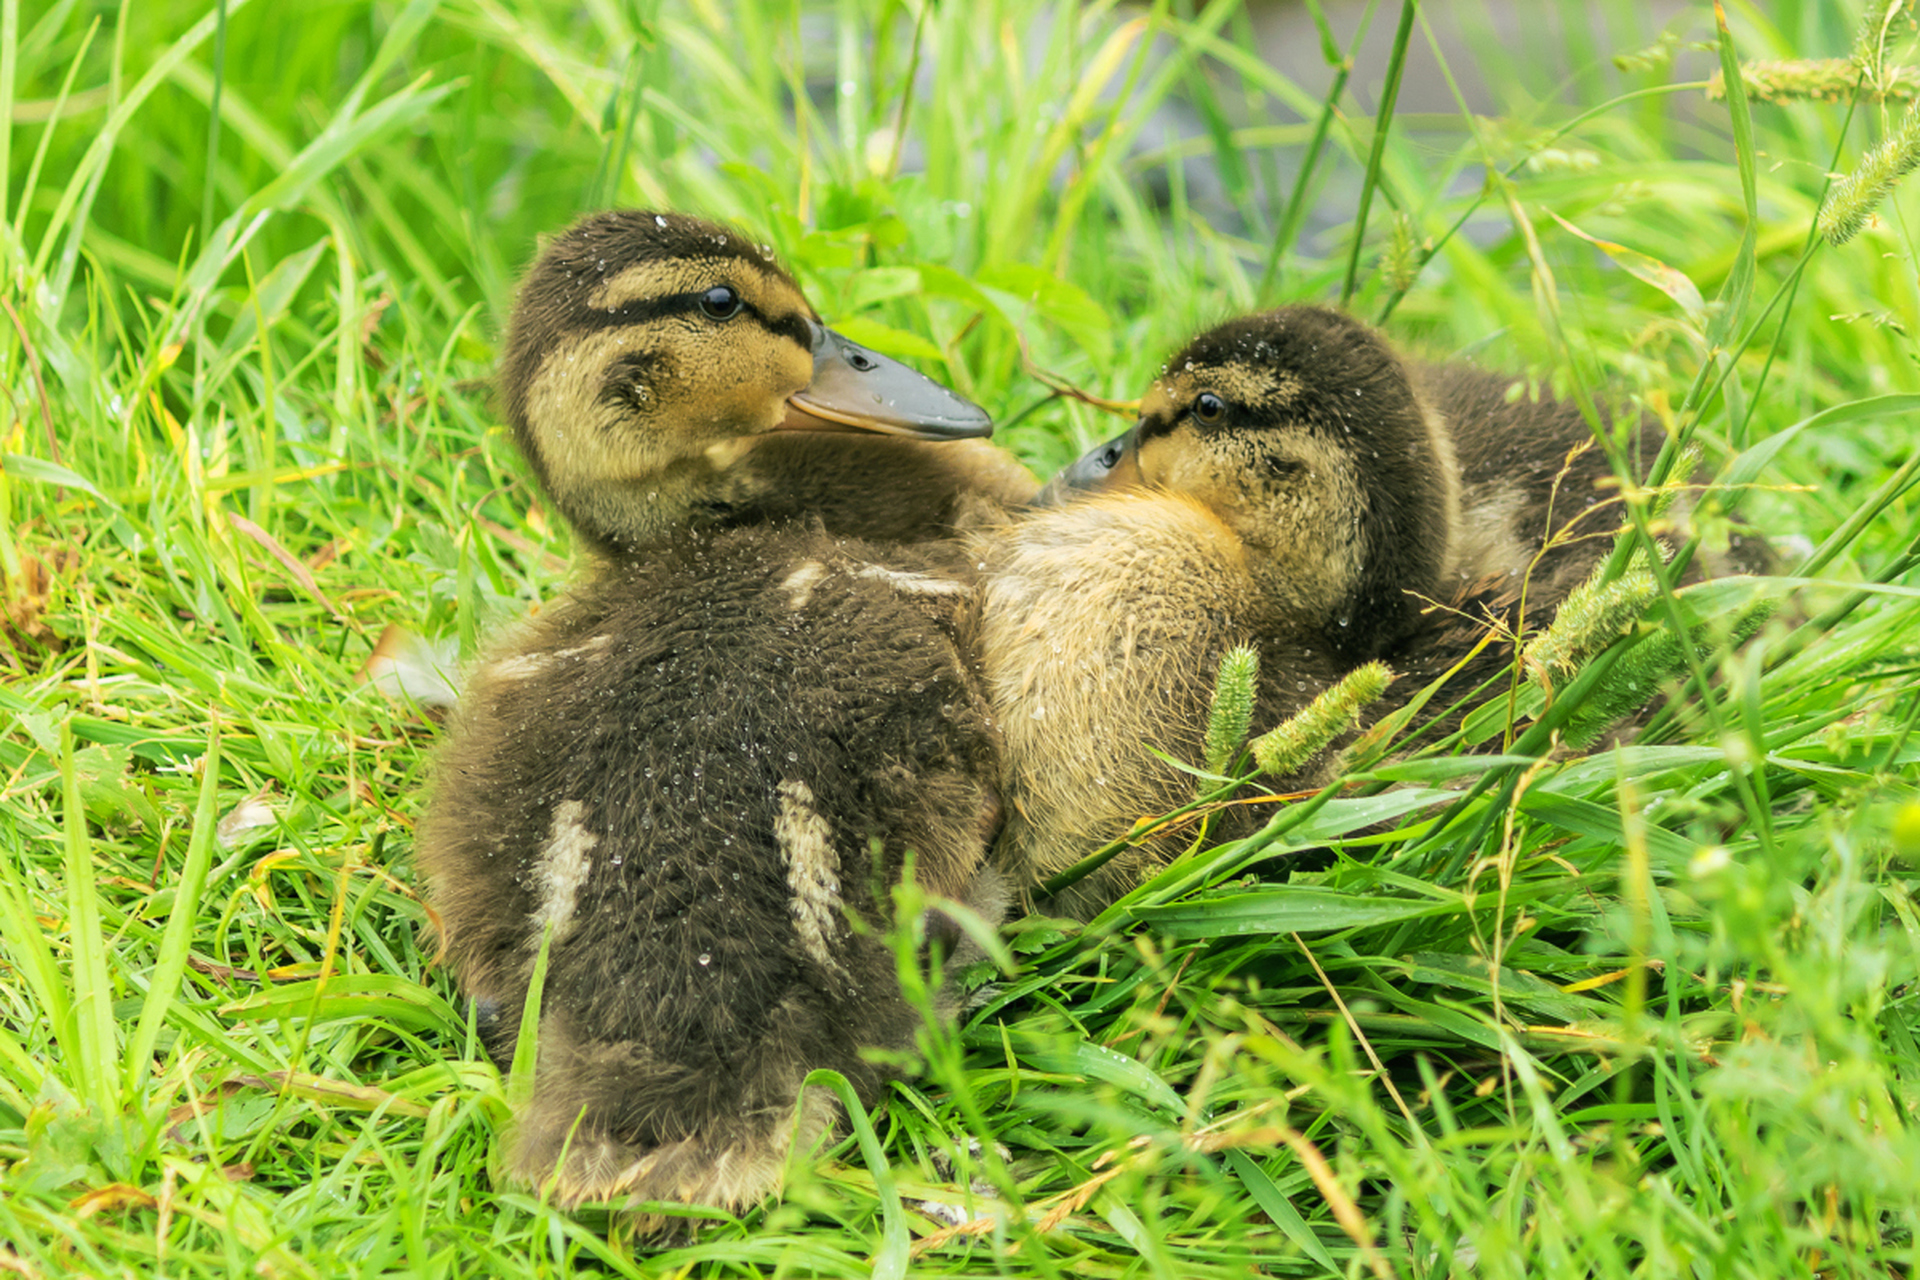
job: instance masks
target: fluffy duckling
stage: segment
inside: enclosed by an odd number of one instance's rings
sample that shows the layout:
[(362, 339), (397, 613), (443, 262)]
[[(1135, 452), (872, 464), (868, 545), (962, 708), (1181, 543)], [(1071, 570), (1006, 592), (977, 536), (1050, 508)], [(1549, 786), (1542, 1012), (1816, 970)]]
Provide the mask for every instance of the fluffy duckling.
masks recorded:
[[(507, 1171), (517, 1184), (550, 1189), (558, 1203), (671, 1201), (739, 1210), (777, 1185), (793, 1137), (810, 1146), (839, 1118), (830, 1094), (800, 1084), (811, 1069), (835, 1068), (871, 1100), (919, 1028), (885, 939), (910, 856), (918, 886), (997, 921), (1005, 899), (983, 859), (998, 822), (996, 735), (974, 664), (979, 613), (968, 561), (956, 543), (901, 545), (843, 536), (921, 537), (962, 502), (981, 472), (905, 440), (861, 450), (858, 435), (820, 436), (815, 453), (787, 449), (782, 428), (801, 416), (892, 431), (976, 432), (986, 424), (966, 402), (824, 332), (792, 281), (749, 243), (709, 224), (648, 214), (599, 217), (558, 239), (527, 280), (502, 374), (520, 442), (555, 502), (603, 557), (599, 570), (496, 647), (474, 673), (440, 757), (417, 851), (445, 950), (497, 1062), (510, 1064), (538, 956), (547, 949), (533, 1081), (508, 1142)], [(848, 473), (807, 480), (853, 445)]]
[[(1199, 759), (1219, 659), (1235, 645), (1253, 645), (1262, 656), (1255, 724), (1278, 724), (1354, 667), (1387, 653), (1421, 626), (1422, 601), (1447, 593), (1458, 572), (1459, 482), (1451, 440), (1390, 347), (1372, 330), (1335, 310), (1300, 305), (1232, 321), (1198, 337), (1169, 361), (1143, 401), (1135, 428), (1076, 464), (1049, 493), (1071, 499), (975, 538), (986, 576), (984, 660), (989, 693), (1002, 726), (1008, 818), (997, 856), (1030, 888), (1127, 831), (1136, 817), (1172, 809), (1193, 795), (1193, 779), (1144, 748), (1149, 743), (1177, 758)], [(1171, 854), (1172, 836), (1130, 850), (1058, 896), (1051, 908), (1090, 915)], [(1310, 763), (1278, 785), (1286, 791), (1318, 784), (1325, 764)]]
[[(1460, 364), (1403, 364), (1371, 329), (1333, 311), (1299, 306), (1226, 324), (1175, 356), (1147, 399), (1138, 426), (1072, 464), (1043, 491), (1042, 503), (1067, 504), (992, 535), (987, 670), (1007, 737), (1010, 816), (1001, 848), (1022, 882), (1036, 884), (1125, 832), (1135, 817), (1173, 809), (1192, 795), (1192, 783), (1138, 744), (1197, 760), (1220, 656), (1235, 643), (1255, 643), (1263, 660), (1255, 725), (1274, 725), (1359, 663), (1378, 657), (1401, 676), (1373, 712), (1390, 711), (1471, 654), (1490, 626), (1537, 631), (1610, 551), (1619, 515), (1598, 515), (1616, 492), (1614, 471), (1577, 409), (1561, 400), (1508, 397), (1512, 378)], [(1084, 915), (1133, 886), (1171, 851), (1166, 839), (1113, 862), (1051, 905)], [(1455, 675), (1450, 688), (1464, 695), (1507, 666), (1512, 648), (1492, 645)], [(1765, 568), (1771, 550), (1751, 537), (1724, 563), (1697, 564), (1688, 574)], [(1648, 466), (1664, 440), (1657, 424), (1641, 419), (1627, 442), (1635, 465)], [(1278, 784), (1287, 790), (1324, 783), (1327, 757)], [(1064, 636), (1099, 636), (1098, 644), (1061, 644)], [(1668, 516), (1684, 526), (1684, 500)]]
[(947, 535), (970, 494), (1005, 503), (1025, 502), (1039, 486), (1023, 467), (982, 439), (992, 427), (984, 412), (910, 369), (827, 330), (772, 254), (732, 229), (683, 215), (619, 210), (590, 216), (552, 240), (524, 282), (511, 321), (501, 372), (502, 398), (517, 441), (550, 498), (586, 546), (604, 556), (629, 555), (681, 530), (815, 516), (829, 532), (894, 542)]

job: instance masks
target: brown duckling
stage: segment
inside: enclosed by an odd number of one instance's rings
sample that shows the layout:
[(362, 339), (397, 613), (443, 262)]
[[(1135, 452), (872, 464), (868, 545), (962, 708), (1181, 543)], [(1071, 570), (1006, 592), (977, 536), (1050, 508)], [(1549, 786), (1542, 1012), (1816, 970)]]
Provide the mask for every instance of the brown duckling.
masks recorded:
[[(1401, 676), (1372, 711), (1389, 712), (1464, 660), (1436, 707), (1469, 693), (1512, 661), (1512, 645), (1490, 645), (1468, 660), (1491, 626), (1522, 635), (1539, 630), (1607, 555), (1619, 523), (1614, 470), (1576, 408), (1554, 398), (1509, 397), (1512, 378), (1460, 364), (1402, 364), (1379, 336), (1348, 317), (1301, 306), (1229, 323), (1175, 356), (1145, 402), (1138, 426), (1067, 467), (1040, 498), (1059, 507), (992, 535), (987, 669), (1008, 742), (1007, 789), (1012, 811), (1000, 848), (1019, 881), (1036, 885), (1127, 830), (1134, 818), (1172, 809), (1192, 796), (1193, 783), (1139, 744), (1197, 760), (1220, 656), (1233, 644), (1254, 643), (1263, 658), (1256, 726), (1271, 726), (1362, 662), (1378, 658)], [(1172, 851), (1165, 839), (1115, 861), (1052, 905), (1086, 914), (1132, 887)], [(1766, 567), (1770, 549), (1750, 536), (1729, 561), (1698, 562), (1687, 575)], [(1633, 464), (1648, 466), (1664, 440), (1658, 425), (1640, 418), (1626, 443)], [(1283, 790), (1324, 783), (1330, 755), (1279, 781)], [(1667, 518), (1684, 529), (1684, 498)]]
[(530, 271), (516, 300), (501, 370), (502, 397), (517, 441), (546, 491), (586, 546), (606, 557), (631, 553), (679, 530), (815, 516), (828, 532), (895, 542), (945, 536), (970, 494), (1008, 504), (1029, 500), (1039, 485), (1019, 463), (982, 439), (992, 426), (985, 413), (916, 372), (827, 330), (771, 253), (731, 228), (682, 215), (620, 210), (589, 216), (553, 240)]
[[(1448, 593), (1458, 573), (1459, 483), (1451, 441), (1390, 346), (1367, 326), (1333, 310), (1300, 305), (1229, 322), (1198, 337), (1169, 361), (1143, 401), (1135, 428), (1072, 467), (1048, 493), (1066, 500), (975, 538), (987, 581), (984, 660), (989, 692), (1004, 735), (1008, 817), (997, 856), (1029, 889), (1127, 830), (1137, 817), (1173, 809), (1193, 795), (1193, 778), (1145, 749), (1148, 743), (1177, 758), (1198, 759), (1219, 660), (1234, 646), (1254, 645), (1262, 659), (1255, 724), (1279, 723), (1355, 667), (1383, 655), (1420, 628), (1423, 602)], [(1129, 850), (1048, 905), (1087, 915), (1129, 888), (1173, 852), (1176, 835)], [(1287, 791), (1318, 784), (1325, 763), (1313, 761), (1277, 785)]]
[[(497, 1062), (510, 1064), (538, 954), (547, 953), (530, 1098), (515, 1118), (505, 1166), (514, 1182), (550, 1190), (558, 1203), (671, 1201), (739, 1210), (777, 1185), (794, 1135), (808, 1147), (839, 1118), (830, 1094), (800, 1087), (813, 1068), (836, 1068), (870, 1101), (922, 1020), (902, 995), (888, 932), (909, 858), (919, 888), (997, 921), (1005, 899), (983, 861), (998, 820), (996, 736), (974, 665), (979, 610), (969, 562), (956, 543), (876, 543), (844, 535), (921, 536), (962, 503), (981, 472), (913, 442), (822, 434), (813, 453), (789, 451), (775, 431), (800, 415), (891, 431), (976, 431), (976, 410), (934, 383), (897, 372), (822, 330), (791, 279), (738, 235), (692, 220), (649, 214), (599, 217), (555, 241), (524, 287), (502, 378), (516, 431), (550, 495), (602, 557), (600, 570), (507, 638), (476, 668), (440, 757), (418, 851), (446, 952)], [(849, 446), (861, 484), (795, 472), (796, 458), (827, 467)]]

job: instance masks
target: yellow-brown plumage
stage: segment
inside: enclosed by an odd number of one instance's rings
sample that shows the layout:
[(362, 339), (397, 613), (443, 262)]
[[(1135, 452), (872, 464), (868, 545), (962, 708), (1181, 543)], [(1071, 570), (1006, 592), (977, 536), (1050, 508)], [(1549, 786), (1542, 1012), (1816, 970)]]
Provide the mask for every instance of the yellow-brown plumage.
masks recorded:
[[(554, 240), (529, 274), (516, 303), (501, 369), (502, 392), (517, 441), (545, 488), (583, 542), (604, 555), (631, 554), (681, 530), (816, 517), (830, 533), (902, 541), (945, 536), (971, 496), (1018, 504), (1038, 487), (1022, 466), (981, 439), (991, 425), (983, 413), (930, 381), (823, 328), (798, 288), (766, 251), (727, 227), (671, 214), (596, 214)], [(699, 309), (713, 290), (730, 291), (739, 310), (717, 322)]]
[[(1450, 439), (1415, 391), (1404, 366), (1379, 335), (1335, 311), (1298, 306), (1229, 323), (1201, 336), (1172, 358), (1145, 398), (1134, 430), (1075, 465), (1051, 491), (1063, 501), (977, 537), (986, 569), (985, 672), (1006, 743), (1003, 770), (1010, 812), (998, 856), (1029, 889), (1129, 829), (1135, 818), (1175, 808), (1193, 795), (1193, 777), (1149, 752), (1147, 743), (1179, 759), (1198, 760), (1219, 659), (1235, 645), (1254, 645), (1262, 658), (1255, 724), (1276, 724), (1357, 665), (1381, 656), (1420, 626), (1421, 599), (1445, 591), (1456, 569), (1451, 533), (1458, 520), (1459, 488)], [(1128, 888), (1179, 847), (1177, 835), (1132, 849), (1063, 894), (1053, 907), (1085, 915)], [(1321, 761), (1276, 784), (1283, 790), (1317, 784)], [(1073, 487), (1097, 481), (1108, 491), (1075, 497)]]
[[(1374, 710), (1384, 714), (1462, 661), (1441, 703), (1470, 691), (1512, 660), (1511, 647), (1473, 650), (1491, 625), (1521, 632), (1541, 628), (1607, 552), (1620, 516), (1602, 509), (1616, 491), (1613, 469), (1577, 410), (1557, 400), (1508, 397), (1510, 379), (1466, 366), (1406, 364), (1367, 326), (1322, 307), (1292, 307), (1231, 322), (1201, 336), (1171, 360), (1144, 400), (1138, 425), (1061, 473), (1042, 497), (1055, 506), (977, 537), (987, 572), (985, 662), (990, 694), (1003, 725), (1009, 818), (996, 856), (1028, 891), (1149, 816), (1180, 806), (1194, 795), (1194, 779), (1146, 748), (1198, 763), (1220, 659), (1234, 645), (1254, 645), (1261, 659), (1255, 729), (1273, 727), (1360, 664), (1378, 658), (1402, 676)], [(1047, 905), (1087, 915), (1136, 884), (1191, 839), (1191, 827), (1130, 850)], [(1324, 784), (1334, 759), (1327, 752), (1272, 785), (1279, 793)], [(1658, 426), (1640, 421), (1626, 442), (1632, 464), (1646, 467), (1663, 441)], [(1266, 817), (1264, 805), (1220, 814), (1210, 835), (1226, 839)], [(1766, 544), (1749, 538), (1730, 567), (1765, 564)]]

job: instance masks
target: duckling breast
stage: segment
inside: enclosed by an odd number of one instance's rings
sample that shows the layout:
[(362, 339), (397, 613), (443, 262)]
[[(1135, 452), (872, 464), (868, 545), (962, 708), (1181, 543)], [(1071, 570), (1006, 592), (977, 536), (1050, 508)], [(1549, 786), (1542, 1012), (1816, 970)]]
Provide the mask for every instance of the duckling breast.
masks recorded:
[[(1199, 749), (1219, 657), (1255, 634), (1255, 590), (1246, 547), (1216, 516), (1195, 500), (1165, 494), (1123, 493), (1040, 511), (974, 539), (986, 579), (981, 650), (987, 689), (1004, 739), (1002, 773), (1009, 815), (995, 854), (1017, 883), (1033, 886), (1126, 832), (1136, 817), (1176, 806), (1191, 789), (1192, 779), (1147, 748), (1190, 759)], [(1077, 889), (1068, 909), (1096, 909), (1163, 853), (1149, 846), (1124, 855)]]

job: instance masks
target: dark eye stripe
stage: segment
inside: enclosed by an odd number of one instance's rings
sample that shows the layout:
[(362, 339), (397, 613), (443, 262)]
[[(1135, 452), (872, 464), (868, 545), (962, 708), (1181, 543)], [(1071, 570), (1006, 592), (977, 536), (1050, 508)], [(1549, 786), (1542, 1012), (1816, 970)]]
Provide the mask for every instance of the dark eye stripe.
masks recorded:
[(777, 319), (771, 319), (750, 304), (743, 302), (743, 310), (751, 314), (769, 332), (788, 338), (803, 348), (811, 348), (813, 340), (809, 322), (803, 317), (791, 314)]
[[(679, 315), (702, 315), (700, 304), (708, 291), (704, 289), (699, 291), (636, 300), (613, 310), (588, 309), (582, 313), (572, 328), (586, 332), (645, 324), (656, 320)], [(811, 333), (806, 319), (798, 314), (772, 318), (741, 296), (739, 315), (750, 315), (764, 330), (788, 338), (804, 348), (811, 348)]]
[(1143, 417), (1139, 422), (1139, 439), (1141, 443), (1172, 432), (1177, 424), (1178, 419), (1174, 417), (1157, 415), (1153, 417)]

